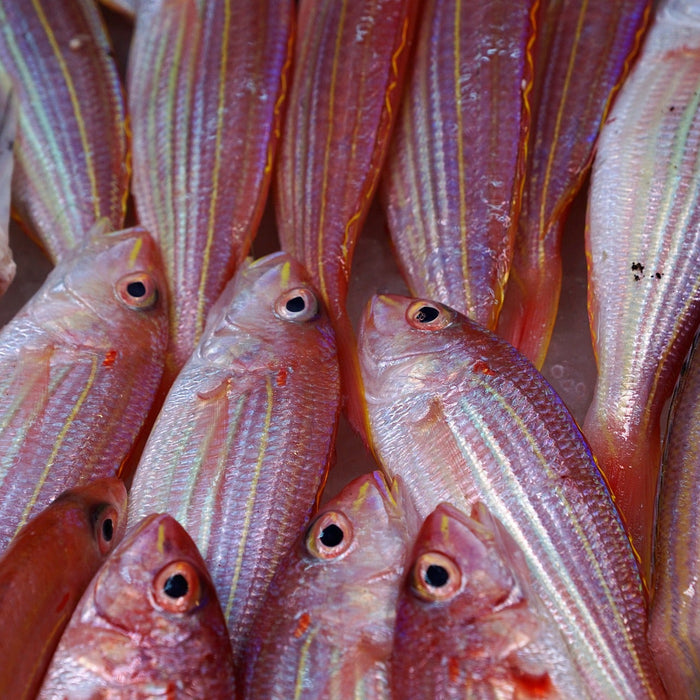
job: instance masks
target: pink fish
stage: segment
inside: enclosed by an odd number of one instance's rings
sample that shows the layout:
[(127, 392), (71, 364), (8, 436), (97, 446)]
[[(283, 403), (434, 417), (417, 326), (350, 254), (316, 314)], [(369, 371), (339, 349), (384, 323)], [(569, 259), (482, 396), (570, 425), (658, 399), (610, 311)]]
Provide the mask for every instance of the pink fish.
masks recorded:
[(303, 0), (299, 8), (293, 72), (276, 173), (276, 212), (281, 246), (306, 267), (330, 314), (338, 340), (341, 370), (350, 419), (360, 432), (364, 426), (359, 370), (356, 361), (354, 336), (347, 313), (346, 300), (354, 249), (379, 179), (380, 170), (388, 148), (390, 133), (396, 118), (403, 79), (419, 3), (415, 0)]
[(0, 4), (0, 70), (11, 78), (18, 101), (18, 131), (15, 147), (15, 171), (13, 175), (13, 207), (24, 227), (41, 242), (53, 262), (61, 261), (69, 251), (85, 240), (94, 224), (105, 216), (110, 221), (105, 230), (122, 229), (124, 222), (128, 182), (126, 120), (120, 80), (100, 13), (93, 0), (3, 0)]
[(502, 524), (524, 554), (535, 591), (559, 627), (573, 661), (593, 697), (639, 698), (659, 695), (661, 686), (647, 647), (645, 600), (633, 553), (607, 489), (582, 434), (561, 400), (529, 361), (506, 342), (450, 308), (436, 302), (388, 295), (374, 297), (363, 320), (359, 346), (374, 449), (388, 475), (401, 477), (423, 518), (444, 500), (466, 513), (480, 500)]
[(530, 117), (528, 101), (532, 79), (532, 45), (534, 41), (534, 15), (538, 2), (468, 2), (452, 0), (432, 0), (424, 2), (404, 98), (384, 173), (382, 192), (392, 240), (402, 270), (413, 295), (442, 301), (491, 329), (496, 326), (511, 262), (524, 173), (524, 161)]
[(302, 537), (281, 563), (260, 609), (248, 654), (244, 697), (257, 700), (269, 698), (388, 698), (387, 663), (391, 652), (396, 602), (409, 544), (409, 529), (416, 521), (396, 482), (389, 486), (379, 471), (357, 478), (319, 511)]
[(340, 399), (339, 373), (334, 334), (326, 313), (302, 266), (285, 253), (279, 252), (255, 261), (245, 261), (213, 308), (199, 345), (173, 384), (146, 445), (131, 488), (130, 522), (137, 522), (150, 512), (169, 511), (187, 529), (205, 558), (224, 608), (237, 660), (243, 655), (250, 628), (280, 558), (295, 540), (310, 515), (332, 459)]
[(133, 137), (133, 194), (140, 223), (149, 229), (161, 248), (169, 289), (170, 340), (164, 380), (168, 385), (187, 360), (203, 331), (207, 313), (240, 263), (245, 259), (262, 217), (279, 134), (291, 60), (292, 0), (150, 0), (138, 3), (128, 71), (128, 99)]
[(43, 286), (0, 332), (0, 553), (22, 526), (64, 490), (95, 478), (116, 475), (146, 418), (161, 378), (167, 334), (167, 323), (164, 293), (165, 285), (157, 249), (144, 229), (137, 228), (107, 235), (98, 230), (93, 240), (78, 249), (50, 273)]

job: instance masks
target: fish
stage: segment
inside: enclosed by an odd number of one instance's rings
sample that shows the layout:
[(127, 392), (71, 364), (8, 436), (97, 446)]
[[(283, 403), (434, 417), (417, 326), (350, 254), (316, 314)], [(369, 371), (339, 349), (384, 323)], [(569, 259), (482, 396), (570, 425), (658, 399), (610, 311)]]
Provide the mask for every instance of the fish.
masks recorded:
[(415, 517), (398, 481), (388, 482), (379, 471), (356, 478), (321, 508), (279, 566), (256, 619), (246, 661), (244, 698), (263, 700), (267, 698), (388, 698), (388, 661), (391, 653), (396, 602), (410, 544), (410, 533), (415, 524)]
[(589, 173), (597, 138), (612, 103), (638, 53), (650, 16), (651, 0), (542, 0), (538, 17), (531, 102), (532, 122), (527, 150), (526, 172), (512, 264), (504, 302), (498, 325), (498, 334), (513, 344), (540, 369), (544, 362), (556, 319), (562, 280), (561, 244), (565, 220), (571, 204)]
[(219, 602), (205, 565), (194, 543), (177, 521), (167, 514), (151, 514), (121, 542), (91, 581), (62, 637), (37, 698), (69, 698), (73, 700), (101, 697), (140, 698), (161, 696), (223, 699), (236, 697), (234, 670), (229, 639)]
[(150, 0), (138, 3), (127, 73), (127, 92), (133, 143), (133, 194), (139, 222), (151, 232), (161, 248), (168, 283), (170, 338), (164, 379), (165, 391), (188, 359), (204, 329), (207, 313), (247, 254), (263, 214), (279, 137), (291, 63), (293, 11), (293, 0)]
[(54, 264), (63, 259), (80, 243), (84, 241), (96, 223), (105, 217), (110, 221), (107, 230), (120, 230), (124, 224), (129, 176), (125, 109), (121, 84), (109, 41), (97, 5), (90, 0), (4, 0), (0, 4), (0, 72), (11, 79), (18, 103), (18, 122), (12, 190), (13, 209), (25, 229), (40, 243)]
[(100, 566), (121, 540), (126, 528), (127, 493), (123, 483), (114, 477), (90, 481), (83, 486), (67, 490), (25, 525), (0, 559), (0, 612), (3, 622), (3, 632), (0, 636), (0, 696), (4, 698), (35, 698), (60, 637), (85, 589)]
[(208, 565), (227, 619), (236, 660), (242, 658), (252, 623), (280, 558), (294, 542), (312, 510), (334, 455), (335, 436), (340, 406), (340, 383), (335, 337), (324, 307), (301, 265), (283, 251), (255, 260), (245, 260), (212, 309), (203, 335), (194, 353), (173, 384), (150, 435), (134, 477), (129, 510), (129, 527), (151, 512), (168, 511), (189, 531)]
[(642, 575), (651, 586), (654, 519), (661, 455), (661, 422), (665, 404), (671, 395), (700, 319), (700, 166), (700, 3), (687, 0), (672, 0), (659, 6), (636, 65), (617, 97), (601, 135), (591, 177), (586, 244), (588, 267), (588, 312), (599, 377), (582, 428), (608, 481), (633, 543), (640, 556)]
[(407, 574), (399, 595), (391, 668), (392, 696), (399, 698), (487, 698), (498, 697), (541, 698), (590, 697), (567, 655), (566, 646), (557, 627), (533, 591), (523, 553), (498, 521), (481, 502), (475, 502), (470, 518), (448, 503), (441, 503), (426, 519), (415, 541)]
[(651, 649), (670, 697), (694, 697), (700, 684), (700, 610), (695, 592), (700, 568), (700, 539), (697, 531), (699, 494), (700, 448), (700, 355), (697, 349), (698, 335), (685, 362), (671, 404), (668, 430), (665, 441), (660, 483), (654, 559), (653, 595), (650, 607), (648, 636)]
[(143, 425), (159, 385), (167, 339), (165, 284), (156, 247), (144, 229), (138, 227), (108, 234), (102, 227), (93, 231), (93, 238), (52, 270), (39, 290), (0, 332), (0, 549), (1, 553), (31, 516), (45, 507), (64, 490), (99, 477), (126, 476), (119, 469)]
[(398, 120), (383, 173), (380, 191), (394, 249), (412, 295), (440, 300), (493, 330), (502, 304), (512, 256), (524, 174), (524, 162), (530, 118), (529, 97), (532, 85), (532, 47), (535, 39), (534, 22), (539, 2), (471, 2), (433, 0), (424, 3)]
[(646, 600), (634, 555), (606, 485), (583, 436), (565, 406), (534, 366), (507, 342), (441, 303), (392, 295), (376, 295), (366, 309), (359, 335), (359, 347), (374, 453), (388, 476), (402, 478), (421, 517), (426, 517), (443, 500), (468, 513), (477, 500), (483, 503), (524, 553), (534, 590), (561, 631), (574, 664), (592, 697), (640, 698), (664, 695), (646, 643)]
[(338, 341), (346, 411), (355, 429), (364, 434), (364, 425), (360, 379), (355, 352), (355, 336), (345, 307), (355, 245), (375, 192), (396, 117), (419, 5), (418, 0), (305, 0), (299, 4), (290, 92), (276, 166), (274, 197), (277, 226), (281, 248), (303, 263), (329, 312)]

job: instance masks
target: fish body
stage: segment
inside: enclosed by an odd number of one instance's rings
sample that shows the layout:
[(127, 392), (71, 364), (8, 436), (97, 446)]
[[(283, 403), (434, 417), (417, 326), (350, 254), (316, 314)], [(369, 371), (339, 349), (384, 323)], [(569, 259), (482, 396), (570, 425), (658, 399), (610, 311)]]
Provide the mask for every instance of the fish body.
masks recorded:
[(396, 601), (409, 545), (411, 515), (406, 511), (411, 505), (402, 497), (397, 482), (389, 486), (379, 471), (355, 479), (319, 510), (306, 531), (280, 564), (255, 623), (255, 629), (248, 654), (244, 697), (253, 699), (278, 698), (389, 698), (387, 664), (391, 651)]
[(0, 613), (4, 630), (0, 638), (0, 696), (6, 698), (34, 698), (60, 637), (85, 589), (101, 564), (122, 538), (126, 528), (126, 488), (116, 477), (96, 480), (63, 493), (50, 505), (24, 526), (0, 560)]
[(389, 475), (402, 477), (422, 518), (444, 500), (467, 513), (478, 500), (500, 521), (523, 553), (532, 577), (533, 589), (561, 630), (577, 672), (581, 675), (591, 697), (641, 698), (660, 695), (660, 683), (647, 649), (645, 600), (633, 553), (605, 485), (583, 436), (562, 402), (536, 369), (511, 345), (442, 304), (391, 295), (374, 296), (362, 322), (359, 346), (374, 450)]
[(597, 138), (611, 103), (637, 54), (648, 21), (651, 0), (542, 0), (538, 17), (534, 57), (534, 78), (531, 97), (532, 123), (527, 151), (526, 173), (512, 265), (505, 299), (497, 332), (514, 345), (539, 368), (543, 366), (557, 314), (562, 279), (561, 242), (566, 215), (589, 170)]
[(161, 248), (169, 287), (170, 346), (166, 363), (165, 383), (170, 383), (188, 359), (204, 328), (207, 313), (240, 263), (245, 259), (262, 217), (279, 133), (290, 63), (293, 4), (290, 0), (150, 0), (138, 3), (127, 77), (129, 110), (133, 137), (133, 192), (140, 223), (150, 230)]
[(392, 692), (396, 698), (543, 698), (586, 697), (586, 690), (567, 655), (566, 647), (558, 629), (532, 590), (523, 554), (502, 526), (481, 503), (476, 503), (470, 518), (449, 504), (441, 503), (426, 519), (415, 542), (406, 578), (399, 597), (391, 670)]
[(281, 247), (304, 264), (329, 311), (338, 340), (343, 386), (351, 422), (361, 432), (364, 427), (360, 381), (355, 354), (355, 338), (345, 306), (354, 250), (374, 194), (396, 116), (419, 3), (415, 0), (304, 0), (299, 7), (293, 74), (276, 169), (275, 207)]
[(382, 193), (393, 245), (412, 295), (439, 300), (492, 329), (496, 326), (511, 261), (524, 172), (524, 158), (530, 111), (527, 102), (532, 80), (532, 48), (536, 2), (472, 2), (433, 0), (424, 3), (401, 109), (384, 172)]
[(0, 4), (0, 71), (11, 78), (19, 106), (13, 182), (13, 207), (24, 227), (39, 240), (54, 263), (61, 260), (86, 237), (95, 223), (106, 216), (110, 223), (108, 230), (122, 229), (124, 221), (128, 183), (126, 121), (122, 90), (111, 48), (98, 8), (91, 0), (3, 0)]
[(650, 581), (655, 504), (661, 457), (661, 415), (670, 396), (700, 320), (700, 55), (700, 2), (671, 1), (659, 7), (635, 67), (621, 90), (601, 134), (591, 179), (586, 246), (589, 271), (588, 301), (591, 331), (598, 372), (593, 398), (583, 425), (585, 434), (608, 481), (635, 548), (640, 553), (643, 576)]
[(95, 237), (52, 270), (42, 287), (0, 332), (0, 553), (19, 530), (34, 513), (46, 507), (61, 491), (96, 478), (116, 475), (147, 415), (160, 380), (167, 337), (164, 284), (158, 252), (145, 230), (137, 228), (107, 235), (96, 231)]
[(129, 523), (136, 522), (150, 512), (167, 510), (187, 528), (205, 558), (224, 608), (237, 658), (243, 654), (249, 629), (279, 559), (293, 543), (310, 514), (332, 458), (340, 403), (339, 371), (333, 329), (300, 264), (281, 251), (254, 262), (245, 261), (212, 310), (202, 340), (172, 386), (147, 443), (135, 475), (129, 513)]
[(131, 699), (153, 697), (229, 699), (236, 697), (231, 648), (220, 605), (205, 565), (196, 547), (183, 528), (168, 514), (153, 514), (144, 520), (111, 555), (88, 586), (60, 642), (38, 697), (80, 699), (114, 697)]
[(654, 593), (650, 608), (649, 633), (650, 646), (665, 685), (671, 697), (692, 697), (700, 686), (700, 610), (695, 592), (700, 566), (700, 539), (697, 532), (698, 515), (697, 511), (700, 497), (700, 365), (696, 338), (695, 345), (673, 400), (661, 474), (654, 558)]

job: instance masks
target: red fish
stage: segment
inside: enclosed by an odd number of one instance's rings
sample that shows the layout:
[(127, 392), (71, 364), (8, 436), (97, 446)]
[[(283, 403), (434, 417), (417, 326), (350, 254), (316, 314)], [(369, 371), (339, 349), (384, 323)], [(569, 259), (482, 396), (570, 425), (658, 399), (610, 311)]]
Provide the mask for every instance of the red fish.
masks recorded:
[(650, 583), (655, 510), (661, 455), (661, 423), (665, 405), (670, 396), (700, 320), (700, 39), (700, 15), (696, 1), (670, 0), (659, 7), (639, 58), (619, 94), (601, 135), (591, 180), (586, 241), (590, 325), (598, 371), (594, 395), (583, 425), (585, 434), (610, 486), (632, 541), (640, 556), (643, 576)]
[(168, 514), (150, 516), (114, 551), (88, 586), (59, 644), (38, 697), (71, 699), (103, 697), (140, 698), (151, 697), (228, 699), (236, 696), (230, 644), (220, 605), (205, 565), (196, 547), (183, 528)]
[(3, 627), (0, 636), (0, 698), (31, 698), (35, 696), (59, 640), (83, 592), (102, 563), (122, 538), (126, 527), (126, 490), (122, 482), (115, 478), (97, 480), (63, 493), (49, 506), (24, 526), (0, 561), (0, 615)]

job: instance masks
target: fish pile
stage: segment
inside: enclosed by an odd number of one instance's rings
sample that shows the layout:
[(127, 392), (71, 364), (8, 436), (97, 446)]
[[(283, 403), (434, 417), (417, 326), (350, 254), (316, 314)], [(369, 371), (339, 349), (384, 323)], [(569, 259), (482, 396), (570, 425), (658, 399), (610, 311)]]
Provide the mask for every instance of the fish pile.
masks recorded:
[[(695, 600), (700, 551), (695, 545), (698, 384), (697, 334), (700, 318), (700, 4), (696, 1), (527, 0), (519, 5), (448, 0), (110, 0), (105, 10), (91, 0), (0, 0), (0, 196), (54, 266), (22, 308), (12, 299), (15, 261), (0, 235), (0, 310), (13, 317), (0, 329), (0, 603), (6, 625), (0, 644), (0, 697), (415, 698), (700, 698), (700, 621)], [(564, 278), (561, 249), (567, 211), (590, 171), (586, 243), (590, 334), (596, 365), (591, 401), (569, 408), (544, 376)], [(0, 205), (0, 234), (9, 229), (8, 212)], [(268, 198), (277, 223), (262, 220)]]

